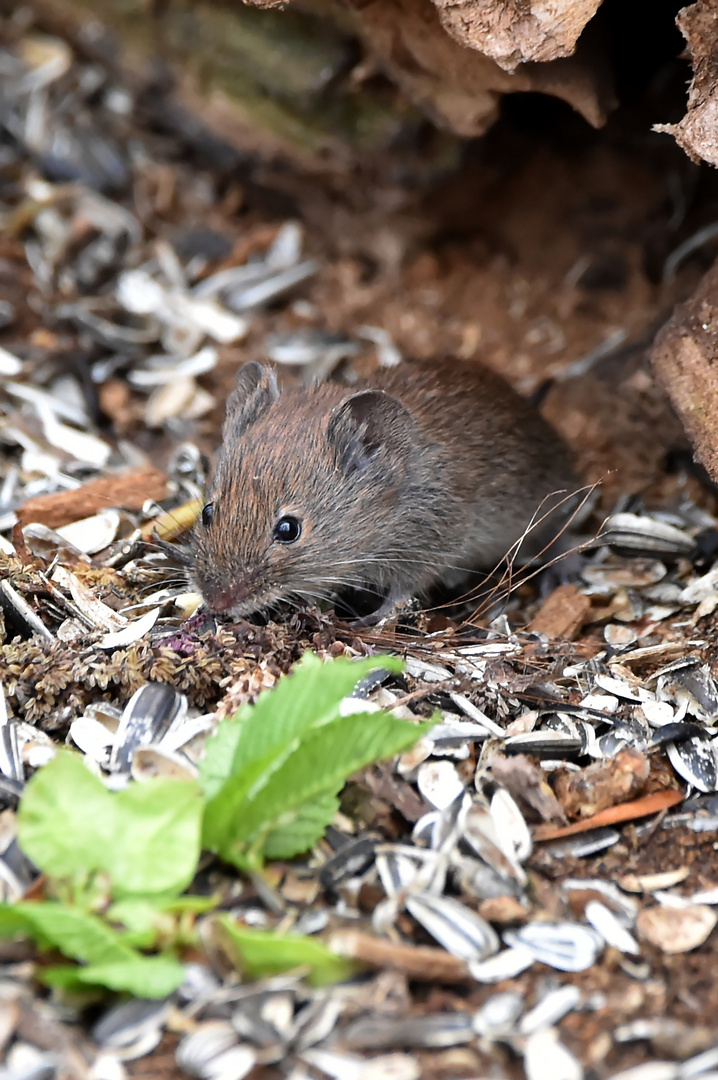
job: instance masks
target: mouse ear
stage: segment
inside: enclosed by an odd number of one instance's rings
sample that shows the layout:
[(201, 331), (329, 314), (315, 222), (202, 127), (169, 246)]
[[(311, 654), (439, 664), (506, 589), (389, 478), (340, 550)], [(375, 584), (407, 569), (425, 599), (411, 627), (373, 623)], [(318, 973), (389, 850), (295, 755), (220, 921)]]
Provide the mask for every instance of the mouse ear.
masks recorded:
[(226, 405), (226, 419), (223, 429), (223, 439), (241, 436), (250, 426), (256, 422), (279, 397), (279, 392), (274, 372), (255, 361), (243, 365), (238, 374), (235, 388), (228, 398)]
[(413, 421), (407, 409), (394, 397), (382, 391), (368, 390), (354, 394), (333, 410), (328, 423), (327, 436), (337, 455), (340, 466), (346, 471), (364, 471), (379, 451), (384, 447), (394, 455), (409, 450), (412, 441)]

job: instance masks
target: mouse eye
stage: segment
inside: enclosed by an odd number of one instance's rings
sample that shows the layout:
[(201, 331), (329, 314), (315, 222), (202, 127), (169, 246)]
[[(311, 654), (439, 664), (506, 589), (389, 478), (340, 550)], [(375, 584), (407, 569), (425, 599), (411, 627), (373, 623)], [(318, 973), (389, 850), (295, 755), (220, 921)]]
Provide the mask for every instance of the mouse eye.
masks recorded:
[(209, 528), (212, 522), (214, 514), (214, 505), (211, 503), (206, 503), (202, 509), (201, 514), (201, 518), (202, 524), (205, 529)]
[(296, 518), (292, 516), (283, 516), (276, 524), (274, 528), (273, 535), (274, 539), (282, 543), (289, 544), (294, 542), (300, 537), (302, 530), (301, 522)]

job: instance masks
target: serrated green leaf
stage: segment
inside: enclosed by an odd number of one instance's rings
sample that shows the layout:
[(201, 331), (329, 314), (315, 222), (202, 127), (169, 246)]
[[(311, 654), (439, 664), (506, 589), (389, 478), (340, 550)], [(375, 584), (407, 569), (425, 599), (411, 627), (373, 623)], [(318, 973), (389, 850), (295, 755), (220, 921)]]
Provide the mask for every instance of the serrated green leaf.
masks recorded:
[(268, 754), (263, 758), (251, 762), (228, 780), (219, 790), (215, 797), (206, 803), (202, 827), (202, 846), (208, 850), (217, 851), (224, 837), (226, 821), (241, 813), (253, 790), (266, 784), (270, 776), (281, 764), (285, 758), (298, 744), (298, 740), (292, 740), (280, 755), (274, 752)]
[(295, 808), (284, 816), (280, 826), (267, 834), (263, 844), (263, 854), (266, 859), (289, 859), (310, 849), (323, 834), (327, 827), (331, 823), (338, 808), (339, 800), (335, 791), (323, 795), (319, 794), (313, 801)]
[(307, 936), (255, 929), (240, 924), (227, 917), (223, 917), (220, 922), (225, 931), (238, 968), (247, 979), (257, 979), (300, 968), (307, 968), (307, 981), (313, 986), (322, 986), (346, 980), (356, 973), (358, 966), (355, 962), (334, 953), (321, 941)]
[(9, 939), (21, 937), (28, 937), (34, 939), (40, 949), (48, 949), (53, 946), (53, 942), (45, 937), (34, 925), (31, 919), (27, 917), (18, 905), (0, 903), (0, 939)]
[(82, 967), (68, 966), (48, 967), (41, 972), (41, 977), (47, 985), (69, 989), (77, 989), (92, 985), (101, 986), (120, 992), (127, 992), (141, 998), (160, 999), (172, 994), (184, 981), (185, 973), (184, 965), (171, 957), (148, 957), (138, 955), (124, 962), (90, 965)]
[(21, 848), (45, 873), (57, 878), (80, 878), (100, 871), (110, 875), (114, 896), (180, 892), (192, 881), (199, 855), (202, 805), (198, 786), (193, 781), (153, 780), (114, 793), (107, 790), (77, 756), (61, 751), (29, 781), (18, 810), (18, 837)]
[(73, 959), (98, 964), (128, 961), (137, 955), (132, 948), (121, 940), (120, 936), (95, 915), (56, 901), (19, 902), (11, 908), (2, 909), (3, 917), (8, 911), (26, 922), (22, 932), (34, 938), (44, 947), (49, 943), (56, 947), (66, 956)]
[[(402, 752), (433, 726), (433, 722), (415, 724), (397, 719), (388, 713), (376, 712), (341, 717), (316, 729), (310, 729), (252, 799), (246, 798), (239, 803), (224, 797), (224, 789), (207, 807), (205, 817), (205, 844), (209, 835), (224, 859), (243, 867), (248, 848), (254, 848), (272, 832), (274, 850), (282, 849), (282, 828), (286, 822), (289, 831), (298, 819), (309, 821), (307, 809), (318, 799), (325, 800), (338, 793), (348, 776), (369, 763)], [(308, 845), (321, 835), (325, 820)]]
[(206, 799), (212, 799), (230, 777), (235, 777), (253, 761), (261, 760), (270, 763), (275, 755), (280, 755), (308, 728), (320, 726), (336, 717), (342, 700), (349, 695), (361, 678), (379, 667), (401, 672), (403, 666), (397, 658), (383, 655), (359, 661), (341, 658), (325, 663), (308, 651), (295, 667), (291, 675), (280, 680), (273, 689), (260, 694), (255, 704), (242, 707), (235, 716), (222, 722), (213, 738), (208, 741), (205, 756), (200, 765), (200, 782)]

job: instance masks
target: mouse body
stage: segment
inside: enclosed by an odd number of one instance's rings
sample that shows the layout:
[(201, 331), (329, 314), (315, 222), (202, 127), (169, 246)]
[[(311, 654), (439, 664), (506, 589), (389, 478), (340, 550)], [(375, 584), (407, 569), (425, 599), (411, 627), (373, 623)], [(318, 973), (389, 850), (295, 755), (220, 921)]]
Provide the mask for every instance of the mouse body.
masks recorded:
[[(240, 617), (292, 598), (311, 602), (335, 597), (344, 590), (359, 589), (375, 594), (382, 613), (411, 596), (424, 596), (438, 583), (453, 589), (478, 571), (492, 571), (531, 524), (576, 489), (567, 448), (539, 413), (497, 376), (475, 363), (450, 360), (402, 363), (359, 388), (330, 383), (280, 392), (273, 371), (254, 362), (243, 365), (228, 403), (222, 443), (212, 487), (196, 529), (192, 576), (209, 609)], [(521, 543), (519, 564), (537, 555), (562, 528), (566, 515), (557, 510)]]

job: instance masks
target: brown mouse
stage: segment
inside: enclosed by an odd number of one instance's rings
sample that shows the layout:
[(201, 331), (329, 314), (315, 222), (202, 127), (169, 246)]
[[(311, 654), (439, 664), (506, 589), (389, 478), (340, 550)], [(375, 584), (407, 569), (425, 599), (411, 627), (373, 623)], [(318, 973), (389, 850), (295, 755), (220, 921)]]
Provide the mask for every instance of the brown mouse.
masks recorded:
[[(228, 402), (222, 445), (212, 488), (196, 529), (192, 576), (209, 609), (240, 617), (288, 598), (312, 601), (331, 598), (350, 588), (367, 590), (383, 601), (376, 617), (413, 595), (424, 596), (437, 582), (455, 588), (477, 570), (491, 571), (537, 517), (575, 488), (567, 448), (534, 408), (492, 373), (477, 364), (449, 360), (406, 363), (377, 375), (370, 385), (357, 389), (334, 383), (280, 392), (273, 371), (255, 362), (244, 364)], [(557, 511), (522, 543), (519, 562), (532, 558), (560, 531), (565, 516)]]

